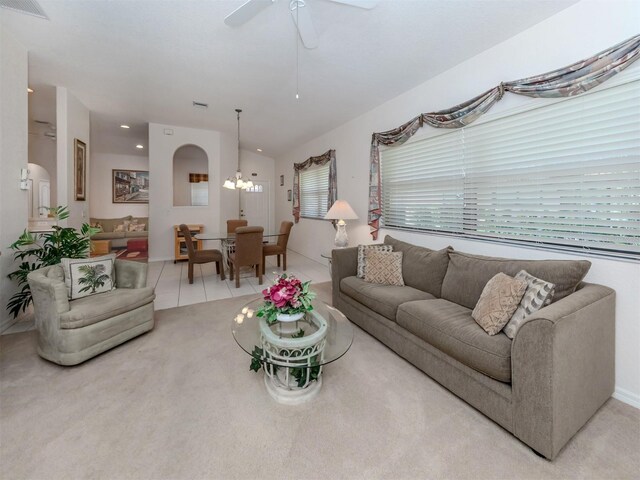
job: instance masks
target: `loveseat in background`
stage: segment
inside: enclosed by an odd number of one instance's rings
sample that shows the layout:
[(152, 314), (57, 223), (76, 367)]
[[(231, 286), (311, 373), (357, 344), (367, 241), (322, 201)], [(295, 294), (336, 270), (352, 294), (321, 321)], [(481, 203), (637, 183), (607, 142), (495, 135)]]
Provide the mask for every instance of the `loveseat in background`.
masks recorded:
[[(140, 217), (127, 216), (120, 218), (107, 219), (95, 218), (90, 218), (91, 225), (101, 224), (102, 231), (91, 236), (91, 240), (111, 240), (111, 248), (117, 248), (126, 247), (129, 239), (143, 238), (148, 240), (148, 217)], [(114, 231), (118, 225), (122, 225), (126, 222), (144, 224), (144, 231), (126, 231), (118, 232)]]
[[(387, 236), (384, 241), (403, 253), (403, 275), (405, 287), (370, 284), (357, 277), (357, 247), (332, 250), (333, 304), (352, 321), (455, 394), (503, 427), (544, 457), (552, 460), (569, 440), (614, 392), (615, 321), (615, 292), (609, 287), (581, 282), (588, 269), (590, 262), (565, 260), (520, 260), (478, 256), (455, 251), (451, 248), (436, 251), (402, 242)], [(491, 337), (473, 320), (471, 313), (487, 282), (499, 271), (513, 277), (520, 269), (556, 285), (556, 294), (551, 304), (530, 315), (524, 322), (512, 341), (503, 332)]]

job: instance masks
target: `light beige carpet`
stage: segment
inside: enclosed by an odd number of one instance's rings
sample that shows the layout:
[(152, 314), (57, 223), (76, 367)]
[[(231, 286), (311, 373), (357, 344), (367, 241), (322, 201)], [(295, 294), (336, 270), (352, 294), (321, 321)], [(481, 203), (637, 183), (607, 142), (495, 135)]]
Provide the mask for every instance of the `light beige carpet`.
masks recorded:
[[(265, 391), (262, 376), (249, 371), (249, 357), (235, 343), (230, 332), (230, 316), (249, 299), (242, 297), (159, 311), (155, 330), (74, 368), (60, 367), (40, 359), (35, 352), (35, 331), (0, 336), (0, 478), (5, 479), (253, 479), (365, 479), (462, 478), (475, 479), (553, 478), (638, 479), (640, 468), (640, 411), (611, 399), (551, 463), (539, 457), (517, 439), (440, 386), (357, 327), (353, 347), (342, 359), (326, 367), (322, 392), (310, 403), (295, 408), (274, 403)], [(314, 286), (328, 299), (329, 283)]]

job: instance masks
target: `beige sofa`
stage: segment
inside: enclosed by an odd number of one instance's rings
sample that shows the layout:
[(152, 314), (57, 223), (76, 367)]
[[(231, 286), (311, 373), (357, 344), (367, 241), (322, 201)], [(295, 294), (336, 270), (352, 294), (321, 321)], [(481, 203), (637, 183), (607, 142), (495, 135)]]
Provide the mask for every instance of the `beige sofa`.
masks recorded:
[[(544, 457), (552, 460), (567, 442), (614, 392), (615, 292), (609, 287), (581, 282), (590, 265), (588, 261), (550, 260), (515, 260), (472, 255), (447, 249), (436, 251), (402, 242), (387, 236), (384, 241), (403, 253), (403, 275), (405, 286), (374, 285), (356, 277), (357, 248), (335, 249), (332, 254), (333, 304), (351, 320), (455, 394), (503, 427)], [(512, 341), (503, 332), (491, 337), (473, 320), (471, 313), (487, 281), (500, 271), (512, 276), (522, 269), (537, 277), (557, 284), (553, 303), (528, 316)]]
[(154, 289), (146, 286), (147, 264), (120, 260), (115, 260), (115, 279), (116, 289), (70, 301), (68, 297), (61, 265), (47, 266), (28, 274), (28, 282), (32, 292), (38, 339), (37, 349), (40, 356), (60, 365), (76, 365), (149, 330), (154, 327)]
[[(111, 240), (111, 244), (112, 248), (126, 247), (128, 239), (139, 238), (148, 238), (148, 217), (140, 217), (126, 216), (121, 218), (108, 219), (90, 218), (90, 222), (92, 226), (100, 224), (102, 228), (102, 232), (93, 235), (90, 240)], [(145, 225), (145, 231), (126, 231), (118, 232), (114, 231), (118, 225), (123, 225), (125, 222), (143, 224)]]

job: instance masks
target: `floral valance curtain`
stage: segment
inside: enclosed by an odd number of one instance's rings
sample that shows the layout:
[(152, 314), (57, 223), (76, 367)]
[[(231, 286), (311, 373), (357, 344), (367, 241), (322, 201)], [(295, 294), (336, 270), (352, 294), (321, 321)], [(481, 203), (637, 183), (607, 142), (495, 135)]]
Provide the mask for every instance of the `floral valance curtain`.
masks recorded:
[(399, 127), (385, 132), (373, 133), (370, 154), (370, 176), (368, 221), (373, 239), (377, 239), (381, 214), (381, 186), (379, 145), (394, 146), (403, 144), (425, 125), (437, 128), (461, 128), (471, 123), (485, 113), (508, 92), (520, 95), (549, 98), (573, 96), (587, 91), (602, 83), (634, 62), (640, 55), (640, 34), (593, 56), (566, 67), (539, 75), (514, 81), (505, 82), (468, 101), (445, 110), (421, 114)]
[(337, 199), (337, 182), (336, 159), (335, 150), (330, 150), (318, 156), (308, 158), (306, 161), (294, 164), (293, 199), (293, 214), (295, 223), (299, 223), (300, 213), (300, 172), (309, 168), (315, 165), (322, 166), (330, 162), (329, 171), (329, 188), (327, 193), (328, 197), (328, 208), (330, 208)]

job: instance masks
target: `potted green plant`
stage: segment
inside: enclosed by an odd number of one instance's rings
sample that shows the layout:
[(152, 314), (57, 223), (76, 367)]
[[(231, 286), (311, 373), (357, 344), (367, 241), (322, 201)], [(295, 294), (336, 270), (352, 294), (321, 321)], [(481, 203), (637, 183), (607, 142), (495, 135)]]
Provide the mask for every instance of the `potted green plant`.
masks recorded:
[[(8, 274), (9, 278), (17, 281), (19, 289), (10, 299), (6, 307), (15, 318), (21, 311), (25, 312), (32, 301), (31, 291), (26, 276), (31, 272), (46, 266), (59, 264), (62, 258), (85, 258), (89, 256), (91, 243), (89, 238), (100, 230), (85, 223), (78, 232), (75, 228), (54, 226), (50, 232), (35, 234), (25, 231), (10, 247), (14, 252), (14, 260), (20, 262), (16, 270)], [(63, 220), (69, 217), (68, 207), (59, 206), (49, 208), (49, 215), (58, 220)]]

